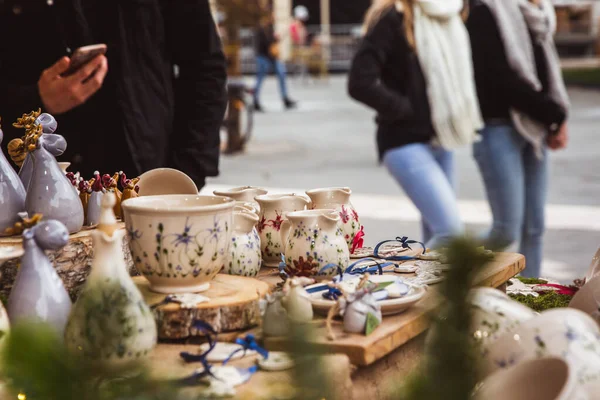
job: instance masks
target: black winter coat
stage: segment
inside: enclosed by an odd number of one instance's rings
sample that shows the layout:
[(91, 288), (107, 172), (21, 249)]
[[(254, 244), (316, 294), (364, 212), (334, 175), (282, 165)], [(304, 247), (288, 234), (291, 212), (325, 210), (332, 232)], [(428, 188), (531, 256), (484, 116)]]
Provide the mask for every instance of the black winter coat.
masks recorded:
[(348, 83), (348, 89), (350, 96), (375, 110), (377, 114), (376, 121), (378, 125), (377, 140), (379, 155), (381, 159), (387, 150), (413, 143), (429, 143), (435, 133), (432, 123), (425, 79), (417, 55), (409, 45), (405, 34), (404, 15), (392, 8), (383, 15), (381, 19), (365, 36), (353, 60)]
[[(64, 114), (56, 115), (59, 125), (57, 133), (64, 135), (68, 142), (67, 152), (59, 159), (73, 163), (71, 170), (80, 172), (88, 179), (95, 169), (108, 174), (124, 169), (130, 176), (158, 167), (174, 167), (190, 175), (201, 188), (206, 177), (218, 175), (219, 145), (219, 132), (226, 105), (226, 66), (221, 44), (207, 0), (6, 0), (0, 3), (0, 108), (5, 136), (4, 148), (10, 139), (22, 136), (23, 131), (10, 127), (18, 116), (43, 106), (37, 88), (37, 82), (42, 71), (79, 46), (100, 43), (107, 43), (108, 73), (101, 89), (84, 104)], [(178, 65), (179, 73), (175, 78), (174, 65)]]

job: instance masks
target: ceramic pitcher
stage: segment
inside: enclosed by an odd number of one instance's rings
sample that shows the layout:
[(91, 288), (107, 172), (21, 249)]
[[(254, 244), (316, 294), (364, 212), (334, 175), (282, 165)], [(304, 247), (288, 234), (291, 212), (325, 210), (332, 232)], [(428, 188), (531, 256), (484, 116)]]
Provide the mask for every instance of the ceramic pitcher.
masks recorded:
[(72, 310), (65, 332), (65, 343), (71, 352), (94, 363), (97, 367), (107, 370), (119, 370), (136, 366), (145, 360), (156, 344), (157, 338), (157, 331), (153, 313), (146, 304), (140, 292), (129, 275), (124, 260), (122, 241), (126, 231), (118, 228), (113, 209), (116, 199), (114, 193), (107, 193), (102, 200), (102, 213), (97, 230), (93, 231), (94, 253), (90, 275), (82, 292)]
[[(0, 151), (0, 236), (4, 236), (4, 232), (7, 228), (12, 227), (15, 223), (21, 221), (17, 213), (25, 211), (25, 206), (26, 192), (19, 177), (9, 163), (2, 151)], [(4, 137), (3, 132), (0, 128), (0, 145)]]
[(285, 214), (289, 212), (305, 210), (309, 204), (309, 200), (302, 196), (294, 194), (279, 194), (275, 195), (265, 195), (257, 196), (256, 199), (260, 206), (260, 212), (258, 230), (260, 236), (263, 264), (269, 267), (278, 267), (281, 261), (281, 255), (283, 248), (281, 237), (281, 225), (286, 218)]
[(227, 263), (224, 270), (227, 274), (253, 277), (257, 275), (260, 269), (262, 260), (261, 253), (260, 238), (256, 226), (259, 220), (258, 216), (254, 213), (245, 209), (236, 209), (234, 212), (233, 230)]
[(336, 275), (339, 269), (345, 270), (349, 263), (349, 251), (341, 230), (338, 225), (340, 218), (336, 210), (316, 210), (298, 211), (287, 213), (287, 220), (283, 223), (281, 231), (282, 242), (284, 243), (284, 251), (286, 267), (286, 272), (294, 276), (317, 277), (326, 277)]
[(29, 154), (33, 161), (33, 172), (26, 199), (26, 211), (31, 215), (38, 213), (42, 214), (45, 219), (53, 219), (62, 222), (71, 234), (77, 232), (82, 228), (84, 221), (84, 214), (83, 207), (76, 190), (57, 164), (55, 156), (63, 153), (66, 148), (66, 141), (62, 136), (54, 134), (42, 134), (38, 140), (37, 148)]
[(337, 188), (325, 188), (309, 190), (305, 193), (311, 198), (311, 209), (335, 209), (339, 214), (340, 218), (339, 225), (343, 233), (349, 249), (352, 249), (352, 245), (354, 238), (361, 227), (358, 215), (350, 201), (351, 189), (347, 187), (341, 187)]
[(50, 220), (41, 223), (23, 232), (23, 241), (24, 253), (18, 273), (8, 301), (8, 312), (10, 320), (13, 324), (17, 321), (22, 320), (36, 319), (51, 324), (61, 335), (64, 330), (71, 307), (71, 300), (60, 278), (46, 255), (44, 250), (59, 250), (67, 244), (69, 238), (67, 228), (58, 221)]
[(225, 190), (215, 190), (213, 193), (216, 195), (228, 197), (232, 198), (237, 201), (251, 203), (255, 205), (258, 210), (260, 204), (254, 199), (258, 196), (265, 195), (267, 194), (267, 190), (258, 187), (248, 186), (244, 186), (242, 187), (237, 187)]

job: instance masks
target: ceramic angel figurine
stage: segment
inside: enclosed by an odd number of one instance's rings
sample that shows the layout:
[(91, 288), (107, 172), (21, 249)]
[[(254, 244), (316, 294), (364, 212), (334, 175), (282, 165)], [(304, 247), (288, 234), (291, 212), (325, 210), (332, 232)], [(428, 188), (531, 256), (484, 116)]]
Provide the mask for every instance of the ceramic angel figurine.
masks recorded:
[(17, 276), (8, 301), (8, 314), (12, 323), (21, 320), (35, 319), (50, 323), (61, 335), (64, 330), (71, 307), (71, 300), (60, 278), (46, 255), (44, 250), (59, 250), (67, 244), (69, 239), (68, 229), (61, 222), (54, 220), (48, 220), (23, 231), (23, 241), (24, 253)]
[(142, 295), (129, 275), (124, 261), (122, 241), (126, 231), (119, 228), (113, 210), (116, 200), (114, 193), (107, 193), (102, 199), (102, 208), (97, 231), (92, 232), (94, 244), (94, 256), (91, 273), (81, 294), (73, 308), (65, 333), (65, 343), (71, 352), (93, 363), (97, 367), (106, 371), (121, 371), (140, 366), (157, 344), (157, 330), (153, 313), (144, 301)]
[(115, 215), (118, 219), (122, 217), (121, 210), (122, 193), (118, 187), (119, 178), (122, 173), (123, 172), (115, 173), (112, 177), (108, 174), (104, 174), (102, 177), (102, 183), (104, 188), (107, 192), (111, 192), (115, 194), (116, 198), (116, 203), (114, 209)]
[(285, 296), (282, 299), (283, 307), (286, 309), (288, 318), (292, 321), (298, 323), (306, 323), (312, 321), (313, 317), (313, 310), (309, 295), (304, 288), (304, 286), (314, 283), (314, 280), (306, 277), (302, 277), (300, 278), (292, 278), (287, 280), (284, 289)]

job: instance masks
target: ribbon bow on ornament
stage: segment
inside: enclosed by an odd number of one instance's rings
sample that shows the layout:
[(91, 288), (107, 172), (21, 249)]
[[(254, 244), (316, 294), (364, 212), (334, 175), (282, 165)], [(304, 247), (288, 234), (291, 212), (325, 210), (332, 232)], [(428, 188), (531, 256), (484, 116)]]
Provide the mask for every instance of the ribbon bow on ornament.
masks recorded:
[(253, 334), (248, 334), (244, 338), (240, 338), (236, 339), (235, 343), (241, 346), (241, 348), (237, 349), (230, 354), (224, 362), (223, 360), (223, 365), (225, 365), (231, 360), (233, 356), (241, 351), (245, 353), (249, 350), (255, 351), (266, 359), (268, 358), (268, 351), (259, 346)]
[(209, 348), (201, 354), (192, 354), (188, 352), (181, 352), (180, 357), (187, 363), (200, 362), (204, 368), (203, 372), (195, 373), (193, 375), (182, 380), (180, 384), (187, 385), (194, 385), (197, 380), (206, 376), (210, 376), (216, 379), (218, 379), (211, 371), (212, 367), (205, 357), (215, 348), (216, 344), (215, 338), (217, 334), (215, 330), (208, 324), (206, 322), (197, 320), (192, 326), (201, 331), (205, 332), (209, 344)]

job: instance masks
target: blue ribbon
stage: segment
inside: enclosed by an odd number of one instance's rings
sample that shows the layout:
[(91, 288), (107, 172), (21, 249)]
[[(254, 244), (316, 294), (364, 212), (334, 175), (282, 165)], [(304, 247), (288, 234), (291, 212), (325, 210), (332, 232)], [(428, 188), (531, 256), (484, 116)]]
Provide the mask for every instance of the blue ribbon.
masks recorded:
[(422, 246), (423, 250), (422, 254), (425, 254), (426, 250), (425, 245), (421, 242), (413, 240), (409, 240), (406, 236), (403, 237), (397, 237), (393, 240), (388, 240), (378, 243), (374, 249), (373, 253), (375, 258), (386, 260), (395, 261), (400, 261), (413, 260), (418, 257), (412, 256), (395, 256), (385, 257), (379, 256), (379, 248), (384, 244), (392, 242), (398, 242), (402, 244), (402, 248), (413, 250), (412, 249), (409, 244), (419, 244)]
[[(392, 263), (386, 263), (382, 264), (377, 260), (373, 258), (364, 258), (355, 262), (348, 266), (348, 267), (344, 272), (351, 275), (370, 273), (377, 272), (381, 275), (383, 275), (383, 267), (389, 266), (394, 264)], [(374, 266), (366, 267), (356, 267), (356, 266), (365, 262), (366, 261), (373, 261), (377, 264)]]
[(318, 275), (324, 275), (326, 271), (333, 268), (337, 269), (337, 273), (339, 274), (340, 278), (340, 280), (343, 275), (343, 272), (341, 267), (338, 264), (330, 263), (323, 267), (318, 271)]
[(195, 373), (191, 376), (183, 379), (180, 383), (183, 385), (191, 385), (193, 381), (197, 380), (206, 376), (211, 376), (218, 379), (211, 371), (211, 366), (205, 357), (213, 350), (216, 345), (216, 341), (214, 337), (217, 335), (216, 331), (207, 323), (197, 319), (191, 326), (201, 331), (205, 332), (210, 347), (202, 354), (192, 354), (188, 352), (181, 352), (180, 356), (186, 363), (199, 362), (203, 365), (204, 371), (197, 373)]
[(287, 266), (286, 262), (285, 261), (285, 257), (283, 253), (280, 254), (281, 259), (281, 263), (280, 261), (278, 268), (279, 268), (279, 273), (280, 277), (284, 280), (286, 280), (290, 277), (289, 276), (285, 270), (285, 269)]
[(333, 287), (329, 287), (327, 292), (323, 293), (322, 297), (328, 300), (330, 300), (337, 301), (339, 297), (343, 295), (343, 293), (337, 288)]
[(268, 351), (259, 346), (255, 339), (254, 335), (248, 334), (244, 339), (240, 338), (236, 339), (235, 343), (240, 345), (242, 347), (233, 351), (222, 364), (225, 365), (229, 362), (234, 355), (243, 350), (245, 356), (246, 351), (251, 350), (255, 351), (262, 355), (265, 359), (268, 358)]

